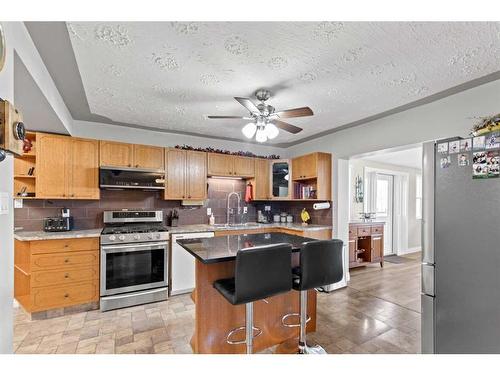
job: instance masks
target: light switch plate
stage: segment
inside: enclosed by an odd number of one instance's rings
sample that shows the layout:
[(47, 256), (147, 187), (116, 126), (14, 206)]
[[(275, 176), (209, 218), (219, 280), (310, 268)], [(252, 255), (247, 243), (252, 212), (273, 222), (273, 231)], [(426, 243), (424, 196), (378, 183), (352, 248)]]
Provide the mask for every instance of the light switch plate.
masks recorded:
[(8, 193), (4, 192), (0, 192), (0, 215), (7, 215), (9, 212), (9, 204), (10, 198)]
[(23, 208), (23, 199), (21, 199), (15, 198), (14, 201), (14, 208)]
[(207, 216), (211, 216), (212, 212), (211, 208), (209, 206), (207, 209)]
[(248, 208), (249, 207), (245, 206), (243, 208), (243, 212), (245, 215), (248, 211)]
[(270, 205), (266, 205), (265, 207), (265, 211), (271, 211), (271, 206)]

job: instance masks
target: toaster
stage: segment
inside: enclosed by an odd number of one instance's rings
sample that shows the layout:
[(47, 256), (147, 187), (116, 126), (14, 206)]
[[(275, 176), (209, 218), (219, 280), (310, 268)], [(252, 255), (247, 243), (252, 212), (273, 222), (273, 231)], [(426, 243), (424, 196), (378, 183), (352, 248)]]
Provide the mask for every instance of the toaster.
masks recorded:
[(43, 226), (44, 231), (49, 232), (56, 232), (69, 231), (73, 229), (73, 217), (69, 216), (71, 217), (50, 217), (44, 218), (44, 228)]

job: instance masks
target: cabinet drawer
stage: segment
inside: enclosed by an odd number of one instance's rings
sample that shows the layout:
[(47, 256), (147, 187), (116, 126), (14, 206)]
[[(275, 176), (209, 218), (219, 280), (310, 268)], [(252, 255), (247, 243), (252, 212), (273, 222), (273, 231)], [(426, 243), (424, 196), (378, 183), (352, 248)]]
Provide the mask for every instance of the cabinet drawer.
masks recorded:
[(61, 286), (71, 283), (77, 283), (99, 279), (99, 270), (97, 266), (92, 267), (80, 268), (64, 270), (54, 270), (33, 272), (31, 279), (31, 287), (57, 286)]
[(98, 280), (94, 280), (88, 282), (76, 284), (69, 284), (66, 286), (62, 286), (35, 288), (32, 289), (32, 303), (33, 311), (41, 311), (43, 310), (57, 308), (97, 301), (99, 297)]
[(362, 226), (357, 228), (357, 235), (360, 236), (366, 236), (371, 234), (371, 228), (368, 226)]
[(382, 234), (383, 232), (383, 226), (372, 226), (371, 229), (371, 233), (374, 234)]
[(51, 269), (68, 269), (81, 266), (97, 266), (99, 263), (99, 251), (88, 251), (86, 252), (68, 252), (56, 254), (41, 254), (32, 256), (31, 267), (31, 271), (41, 271)]
[(63, 251), (66, 252), (74, 251), (99, 250), (99, 238), (80, 238), (78, 239), (70, 239), (48, 240), (30, 241), (31, 250), (32, 254), (36, 254), (55, 253)]
[(355, 239), (357, 236), (357, 228), (355, 227), (351, 227), (353, 228), (349, 228), (349, 239)]

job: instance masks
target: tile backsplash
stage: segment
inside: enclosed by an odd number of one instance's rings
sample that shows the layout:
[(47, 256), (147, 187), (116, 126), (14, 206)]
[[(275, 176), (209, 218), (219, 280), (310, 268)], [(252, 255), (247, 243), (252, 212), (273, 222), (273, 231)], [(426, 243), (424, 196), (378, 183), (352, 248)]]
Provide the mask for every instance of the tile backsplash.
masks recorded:
[[(127, 209), (154, 210), (163, 210), (165, 218), (174, 207), (179, 213), (179, 225), (198, 224), (208, 224), (207, 207), (211, 208), (217, 223), (226, 223), (226, 197), (231, 192), (238, 192), (243, 199), (246, 183), (242, 180), (220, 179), (208, 179), (208, 197), (203, 206), (181, 206), (179, 201), (163, 201), (161, 192), (124, 191), (101, 190), (101, 200), (24, 200), (22, 208), (15, 208), (15, 227), (25, 230), (43, 230), (43, 218), (53, 216), (59, 216), (62, 208), (69, 208), (74, 219), (74, 229), (90, 229), (102, 227), (103, 211)], [(332, 223), (332, 210), (313, 211), (311, 202), (253, 202), (247, 205), (243, 200), (241, 206), (246, 206), (248, 210), (247, 214), (236, 217), (235, 221), (256, 221), (256, 210), (264, 210), (264, 205), (271, 205), (273, 213), (286, 212), (293, 215), (295, 223), (300, 221), (300, 212), (304, 207), (310, 212), (313, 224), (323, 224), (328, 225)], [(231, 209), (237, 206), (236, 199), (232, 198), (230, 204)]]

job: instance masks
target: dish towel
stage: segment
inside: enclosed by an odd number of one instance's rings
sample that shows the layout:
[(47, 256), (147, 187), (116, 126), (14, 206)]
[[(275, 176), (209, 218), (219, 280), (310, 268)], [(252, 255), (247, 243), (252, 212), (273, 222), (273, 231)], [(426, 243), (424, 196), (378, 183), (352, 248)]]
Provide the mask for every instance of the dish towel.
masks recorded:
[(250, 203), (253, 199), (253, 188), (251, 184), (249, 182), (246, 186), (245, 194), (245, 198), (244, 199), (246, 203)]

